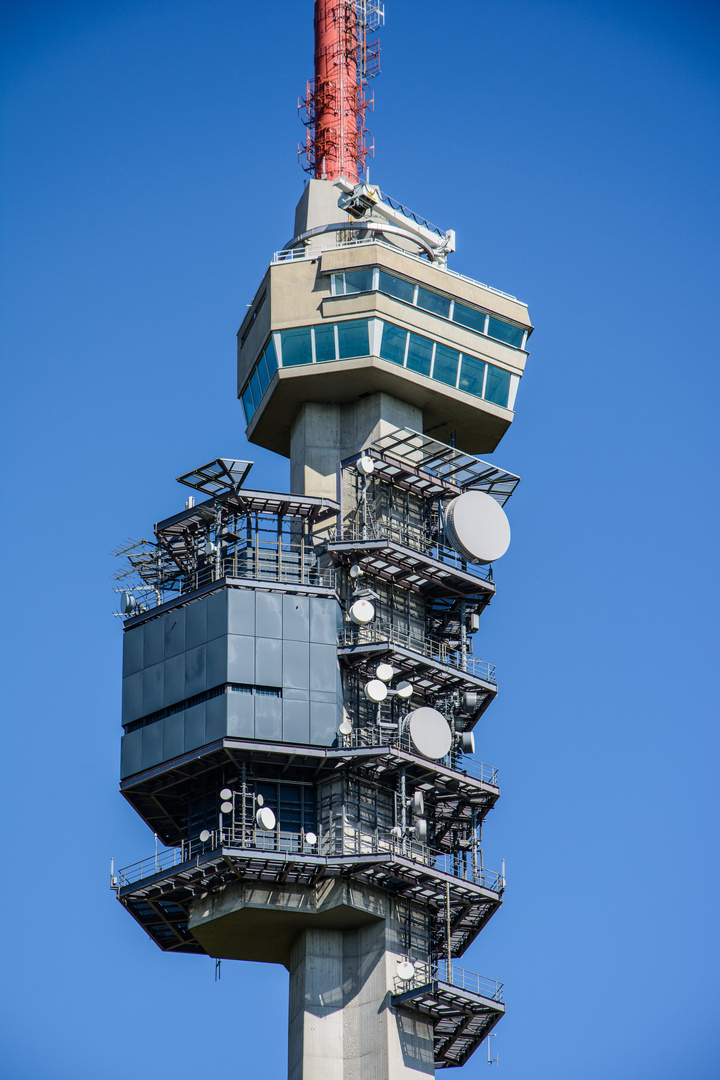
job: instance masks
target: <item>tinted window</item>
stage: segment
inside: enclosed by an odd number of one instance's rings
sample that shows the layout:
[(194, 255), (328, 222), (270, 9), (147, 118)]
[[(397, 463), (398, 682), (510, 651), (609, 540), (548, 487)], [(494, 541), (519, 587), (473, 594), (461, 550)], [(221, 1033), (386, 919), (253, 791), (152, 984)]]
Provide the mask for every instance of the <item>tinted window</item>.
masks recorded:
[(242, 394), (242, 400), (247, 424), (251, 420), (255, 410), (251, 391), (249, 385)]
[(484, 333), (486, 314), (456, 302), (455, 302), (453, 314), (453, 321), (481, 333)]
[(340, 359), (369, 355), (368, 324), (366, 320), (357, 320), (337, 324), (338, 336), (338, 350)]
[(255, 402), (259, 403), (262, 397), (263, 392), (260, 383), (256, 367), (251, 376), (250, 380), (250, 384)]
[(431, 340), (411, 332), (409, 341), (406, 367), (412, 370), (427, 376), (430, 375), (433, 342)]
[(311, 363), (312, 359), (310, 329), (309, 327), (304, 327), (281, 331), (282, 365), (286, 367)]
[(343, 275), (344, 279), (344, 293), (352, 293), (362, 291), (368, 291), (372, 289), (372, 269), (363, 269), (358, 271), (348, 272)]
[(334, 325), (323, 325), (314, 328), (315, 346), (315, 356), (317, 362), (324, 362), (336, 360)]
[(489, 315), (487, 334), (514, 347), (522, 347), (523, 330), (520, 328)]
[(262, 392), (263, 394), (269, 385), (269, 377), (264, 355), (260, 357), (256, 367)]
[(403, 366), (407, 332), (392, 324), (384, 323), (382, 330), (382, 338), (380, 350), (380, 357)]
[(510, 383), (510, 373), (504, 370), (488, 364), (488, 370), (485, 394), (485, 399), (495, 404), (507, 407), (509, 395)]
[(435, 359), (433, 371), (433, 378), (449, 385), (456, 386), (459, 356), (458, 352), (438, 343), (435, 350)]
[(272, 378), (278, 366), (274, 339), (271, 337), (264, 354), (268, 369), (270, 380)]
[(412, 303), (414, 292), (414, 285), (411, 283), (380, 270), (378, 286), (379, 290), (406, 302)]
[(463, 356), (461, 366), (461, 371), (459, 385), (460, 389), (477, 396), (482, 396), (483, 383), (485, 367), (485, 363), (467, 356)]
[(449, 299), (429, 290), (418, 287), (417, 306), (435, 314), (445, 317), (449, 317), (450, 303)]

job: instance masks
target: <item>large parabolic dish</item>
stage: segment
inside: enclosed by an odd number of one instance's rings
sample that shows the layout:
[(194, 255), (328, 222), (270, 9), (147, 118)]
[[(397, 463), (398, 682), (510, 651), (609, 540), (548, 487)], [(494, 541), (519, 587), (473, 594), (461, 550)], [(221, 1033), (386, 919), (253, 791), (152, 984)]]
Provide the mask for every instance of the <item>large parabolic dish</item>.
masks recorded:
[(471, 490), (465, 492), (451, 501), (446, 507), (446, 532), (451, 544), (459, 554), (469, 561), (484, 564), (492, 562), (499, 558), (507, 551), (510, 541), (510, 527), (506, 514), (498, 502), (485, 492)]
[(407, 715), (403, 726), (409, 734), (412, 745), (423, 756), (432, 760), (438, 760), (444, 757), (449, 753), (452, 743), (452, 732), (445, 718), (438, 710), (428, 707), (420, 707)]

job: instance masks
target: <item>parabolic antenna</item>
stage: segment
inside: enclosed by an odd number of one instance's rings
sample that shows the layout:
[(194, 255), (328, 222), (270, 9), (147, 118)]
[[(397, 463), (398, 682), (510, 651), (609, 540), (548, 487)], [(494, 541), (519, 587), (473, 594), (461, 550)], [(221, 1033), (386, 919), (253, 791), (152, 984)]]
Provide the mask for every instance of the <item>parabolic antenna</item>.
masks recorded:
[(407, 699), (411, 697), (413, 692), (413, 687), (411, 683), (407, 681), (402, 681), (397, 684), (396, 691), (397, 695), (402, 699)]
[(397, 962), (397, 974), (398, 978), (405, 982), (412, 980), (415, 974), (415, 969), (413, 964), (407, 960)]
[(230, 788), (225, 788), (220, 791), (220, 797), (222, 801), (227, 801), (232, 799), (232, 792)]
[(372, 702), (378, 704), (387, 698), (388, 690), (387, 685), (379, 679), (372, 679), (365, 685), (365, 696)]
[(492, 562), (499, 558), (507, 551), (510, 541), (510, 527), (506, 514), (498, 502), (485, 492), (471, 490), (463, 493), (448, 504), (446, 510), (446, 532), (451, 544), (460, 555), (469, 561), (484, 564)]
[(137, 602), (133, 594), (127, 591), (121, 592), (120, 606), (122, 614), (128, 614), (135, 610), (137, 606)]
[(384, 663), (379, 663), (376, 669), (376, 677), (386, 683), (391, 681), (395, 673), (393, 668), (390, 664)]
[(353, 729), (350, 721), (346, 719), (340, 723), (338, 730), (341, 735), (345, 736), (351, 734)]
[(357, 625), (365, 625), (373, 620), (375, 613), (374, 607), (368, 600), (360, 599), (354, 602), (349, 610), (349, 618)]
[(256, 818), (257, 823), (260, 828), (266, 831), (271, 831), (275, 828), (276, 820), (274, 812), (268, 806), (263, 806), (257, 811)]
[(306, 832), (305, 835), (305, 842), (309, 845), (314, 847), (317, 843), (317, 835), (313, 832)]
[(208, 830), (202, 830), (199, 835), (199, 840), (203, 843), (207, 842), (210, 838), (211, 834)]
[(439, 711), (429, 707), (420, 707), (407, 715), (402, 728), (408, 732), (413, 745), (420, 754), (432, 760), (438, 760), (444, 757), (449, 753), (452, 743), (452, 732), (445, 718)]
[(374, 470), (374, 461), (368, 456), (364, 455), (357, 460), (356, 465), (357, 471), (363, 475), (370, 475)]
[(222, 814), (228, 814), (232, 812), (233, 808), (233, 804), (229, 800), (221, 803), (220, 809)]

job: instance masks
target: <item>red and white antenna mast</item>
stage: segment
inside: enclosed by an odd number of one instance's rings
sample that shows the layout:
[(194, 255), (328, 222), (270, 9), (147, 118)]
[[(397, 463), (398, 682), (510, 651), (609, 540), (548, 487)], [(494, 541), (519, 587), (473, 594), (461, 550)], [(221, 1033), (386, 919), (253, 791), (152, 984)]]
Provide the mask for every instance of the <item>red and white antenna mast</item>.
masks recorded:
[(334, 180), (342, 176), (356, 185), (364, 172), (366, 155), (374, 149), (367, 141), (364, 114), (373, 101), (367, 98), (367, 81), (379, 73), (379, 45), (368, 37), (384, 23), (384, 5), (376, 0), (315, 0), (314, 18), (315, 38), (315, 77), (307, 85), (306, 98), (299, 103), (308, 130), (305, 145), (299, 149), (306, 169), (317, 179)]

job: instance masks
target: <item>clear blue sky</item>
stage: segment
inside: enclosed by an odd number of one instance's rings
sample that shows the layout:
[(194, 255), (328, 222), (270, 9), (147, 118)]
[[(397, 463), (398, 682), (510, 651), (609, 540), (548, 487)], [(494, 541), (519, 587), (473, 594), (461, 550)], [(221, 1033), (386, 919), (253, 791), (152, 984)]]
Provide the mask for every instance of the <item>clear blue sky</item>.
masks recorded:
[[(459, 237), (453, 268), (526, 299), (537, 327), (513, 427), (492, 460), (524, 477), (511, 505), (514, 545), (497, 569), (498, 597), (483, 621), (478, 651), (498, 665), (501, 693), (478, 731), (478, 754), (500, 768), (503, 797), (484, 831), (488, 865), (507, 859), (507, 902), (465, 957), (465, 966), (505, 982), (508, 1012), (495, 1041), (503, 1080), (713, 1080), (720, 1075), (718, 976), (717, 402), (719, 12), (714, 3), (615, 0), (387, 0), (381, 76), (375, 83), (373, 181)], [(287, 488), (288, 463), (247, 445), (235, 387), (235, 333), (272, 252), (288, 240), (304, 177), (296, 162), (296, 104), (312, 66), (312, 0), (62, 0), (5, 0), (2, 309), (5, 370), (3, 584), (3, 933), (2, 1074), (9, 1080), (234, 1077), (285, 1077), (287, 977), (283, 969), (226, 962), (216, 984), (211, 959), (163, 955), (115, 901), (107, 885), (110, 856), (122, 866), (152, 851), (152, 835), (117, 794), (121, 628), (113, 610), (110, 550), (184, 504), (174, 477), (216, 456), (254, 457), (257, 486)], [(459, 1076), (487, 1075), (484, 1047)]]

